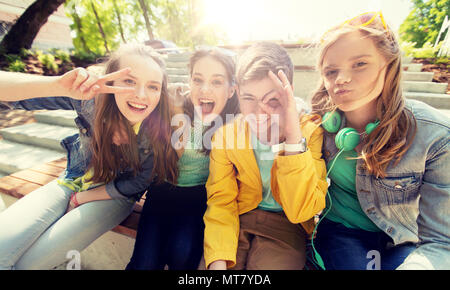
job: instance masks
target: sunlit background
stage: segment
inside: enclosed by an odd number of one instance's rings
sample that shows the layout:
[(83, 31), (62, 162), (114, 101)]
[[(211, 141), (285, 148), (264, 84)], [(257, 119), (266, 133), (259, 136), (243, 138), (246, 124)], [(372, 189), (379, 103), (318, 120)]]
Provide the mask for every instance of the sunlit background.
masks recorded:
[(225, 32), (230, 43), (239, 43), (260, 40), (278, 40), (286, 42), (306, 42), (320, 38), (320, 35), (332, 26), (361, 13), (371, 11), (382, 11), (389, 25), (396, 31), (410, 11), (411, 1), (407, 0), (226, 0), (196, 0), (202, 5), (201, 18), (201, 24), (207, 26), (217, 26)]

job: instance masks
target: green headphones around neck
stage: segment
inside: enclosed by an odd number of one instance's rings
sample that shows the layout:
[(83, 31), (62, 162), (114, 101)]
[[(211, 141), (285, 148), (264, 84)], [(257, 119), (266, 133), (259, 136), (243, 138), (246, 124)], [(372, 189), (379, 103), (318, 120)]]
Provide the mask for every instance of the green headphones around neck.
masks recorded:
[[(335, 137), (335, 142), (336, 146), (339, 150), (348, 151), (352, 150), (359, 144), (360, 140), (360, 135), (357, 130), (349, 127), (344, 128), (340, 130), (338, 129), (340, 128), (342, 119), (340, 113), (336, 111), (328, 112), (324, 114), (323, 118), (322, 126), (327, 132), (332, 133), (337, 133)], [(378, 119), (377, 121), (367, 124), (365, 128), (365, 133), (368, 135), (375, 130), (379, 123)]]
[[(334, 159), (331, 164), (327, 172), (326, 178), (328, 179), (329, 174), (334, 166), (335, 163), (339, 155), (344, 151), (348, 151), (352, 150), (359, 144), (360, 140), (360, 135), (356, 129), (348, 127), (339, 130), (342, 122), (342, 119), (340, 113), (335, 111), (325, 113), (322, 119), (322, 126), (327, 132), (332, 133), (337, 133), (335, 137), (335, 142), (336, 146), (339, 150), (339, 152)], [(314, 240), (315, 234), (320, 223), (323, 220), (330, 210), (332, 206), (332, 199), (327, 189), (327, 195), (329, 199), (329, 204), (328, 209), (322, 216), (316, 224), (314, 228), (311, 240), (311, 244), (313, 252), (313, 262), (317, 264), (321, 268), (324, 270), (326, 269), (323, 261), (320, 255), (316, 250), (314, 244)], [(367, 124), (365, 128), (365, 134), (369, 135), (372, 131), (373, 132), (380, 122), (378, 120), (374, 122)]]

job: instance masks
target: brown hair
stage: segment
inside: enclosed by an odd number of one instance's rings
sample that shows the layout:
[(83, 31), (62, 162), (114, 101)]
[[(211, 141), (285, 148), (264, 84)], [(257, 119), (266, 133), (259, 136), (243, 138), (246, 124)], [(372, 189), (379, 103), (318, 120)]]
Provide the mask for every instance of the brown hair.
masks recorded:
[[(372, 40), (380, 54), (384, 57), (387, 63), (383, 90), (377, 100), (376, 109), (376, 115), (380, 123), (376, 129), (369, 135), (362, 149), (361, 155), (357, 158), (365, 160), (365, 166), (369, 173), (379, 177), (385, 177), (385, 171), (390, 161), (395, 159), (394, 166), (398, 163), (411, 145), (415, 135), (416, 129), (416, 121), (413, 115), (405, 106), (405, 99), (402, 94), (401, 83), (401, 54), (398, 43), (392, 31), (388, 26), (386, 30), (379, 19), (375, 19), (370, 25), (363, 27), (356, 27), (349, 25), (340, 26), (330, 30), (325, 41), (322, 43), (318, 66), (320, 72), (326, 52), (341, 36), (356, 31), (361, 32), (364, 36)], [(324, 112), (336, 110), (337, 106), (333, 102), (326, 89), (323, 79), (321, 79), (319, 86), (313, 95), (311, 100), (313, 113), (317, 113), (323, 116)]]
[(280, 69), (285, 73), (291, 85), (293, 84), (293, 63), (286, 50), (278, 44), (269, 42), (258, 42), (249, 47), (239, 58), (237, 66), (236, 77), (238, 85), (242, 85), (249, 81), (260, 80), (268, 76), (268, 72), (271, 71), (276, 75)]
[[(91, 141), (92, 156), (90, 167), (93, 168), (94, 174), (91, 180), (95, 183), (100, 182), (109, 182), (115, 179), (118, 173), (130, 167), (135, 175), (141, 170), (138, 148), (137, 137), (130, 123), (120, 112), (115, 101), (114, 94), (101, 94), (95, 98), (96, 109), (92, 142)], [(178, 174), (177, 165), (178, 157), (170, 142), (171, 132), (167, 85), (167, 76), (164, 63), (160, 58), (158, 53), (148, 46), (140, 45), (127, 45), (121, 47), (116, 53), (112, 55), (106, 64), (105, 74), (120, 70), (120, 58), (124, 55), (137, 55), (151, 58), (160, 66), (163, 76), (160, 101), (156, 107), (142, 123), (140, 130), (146, 130), (142, 133), (147, 135), (150, 141), (149, 150), (153, 150), (154, 158), (154, 164), (152, 174), (149, 179), (155, 177), (157, 182), (169, 181), (175, 183)], [(115, 132), (125, 133), (129, 142), (116, 146), (112, 141)]]
[[(210, 57), (217, 61), (223, 65), (226, 71), (228, 80), (230, 86), (234, 86), (236, 82), (235, 79), (235, 63), (233, 57), (217, 48), (212, 48), (210, 49), (204, 49), (198, 50), (190, 57), (189, 66), (189, 72), (190, 76), (192, 76), (194, 65), (201, 59), (205, 57)], [(239, 107), (239, 103), (236, 92), (234, 92), (233, 96), (228, 100), (223, 109), (217, 118), (221, 118), (221, 120), (226, 121), (226, 115), (228, 114), (237, 115), (240, 111)], [(194, 118), (194, 106), (190, 98), (186, 97), (183, 107), (184, 112), (193, 122)], [(211, 146), (211, 140), (204, 140), (207, 142), (202, 142), (203, 146), (201, 153), (209, 154)], [(214, 121), (210, 124), (212, 125), (205, 129), (205, 132), (212, 128)]]

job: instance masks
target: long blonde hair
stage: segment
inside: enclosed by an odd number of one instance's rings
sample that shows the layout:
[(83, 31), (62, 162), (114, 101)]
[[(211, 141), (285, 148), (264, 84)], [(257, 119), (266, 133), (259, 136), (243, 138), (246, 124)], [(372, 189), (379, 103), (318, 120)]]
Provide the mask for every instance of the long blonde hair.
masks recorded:
[[(381, 25), (381, 21), (373, 21), (371, 24), (363, 27), (356, 27), (349, 25), (340, 26), (333, 29), (328, 32), (327, 38), (322, 44), (319, 56), (318, 70), (321, 70), (326, 52), (332, 45), (344, 35), (355, 31), (359, 31), (366, 37), (372, 40), (378, 51), (385, 59), (387, 63), (383, 90), (377, 100), (376, 107), (376, 114), (377, 118), (380, 122), (377, 128), (368, 136), (358, 159), (364, 159), (367, 172), (378, 177), (385, 177), (385, 171), (391, 160), (394, 160), (394, 166), (399, 162), (411, 145), (416, 132), (416, 121), (413, 115), (405, 106), (405, 99), (402, 93), (401, 82), (401, 74), (402, 68), (400, 48), (392, 31), (389, 27), (385, 28)], [(326, 89), (322, 78), (318, 87), (313, 95), (311, 100), (313, 113), (319, 113), (322, 117), (325, 112), (336, 110), (337, 106), (333, 102)]]

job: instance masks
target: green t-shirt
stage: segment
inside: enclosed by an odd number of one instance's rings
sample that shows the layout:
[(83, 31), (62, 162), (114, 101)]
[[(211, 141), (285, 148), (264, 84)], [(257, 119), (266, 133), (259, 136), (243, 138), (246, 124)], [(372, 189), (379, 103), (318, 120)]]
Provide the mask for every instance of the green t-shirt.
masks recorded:
[(271, 146), (263, 144), (258, 140), (254, 134), (251, 134), (251, 138), (253, 150), (260, 173), (262, 184), (263, 189), (262, 196), (262, 200), (258, 206), (258, 208), (268, 211), (276, 212), (280, 212), (284, 209), (277, 203), (273, 197), (271, 190), (271, 170), (273, 163), (275, 155), (271, 150)]
[[(335, 222), (340, 223), (349, 228), (360, 229), (373, 232), (381, 231), (367, 216), (363, 211), (359, 202), (356, 190), (356, 167), (357, 159), (347, 159), (350, 158), (356, 158), (358, 153), (354, 150), (342, 152), (338, 157), (329, 175), (331, 181), (331, 185), (328, 190), (332, 201), (332, 206), (326, 217), (328, 219)], [(327, 169), (328, 171), (335, 158), (327, 164)], [(330, 207), (327, 199), (327, 209)]]
[(209, 174), (209, 156), (204, 154), (203, 152), (200, 152), (202, 147), (202, 134), (204, 127), (200, 125), (201, 126), (195, 126), (191, 128), (191, 134), (190, 138), (187, 143), (183, 154), (178, 161), (178, 167), (179, 173), (177, 181), (177, 186), (184, 187), (188, 187), (206, 184)]

